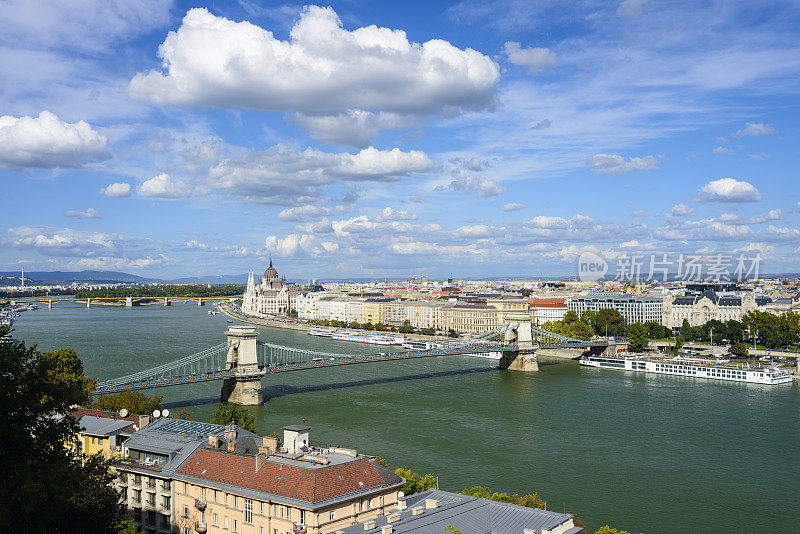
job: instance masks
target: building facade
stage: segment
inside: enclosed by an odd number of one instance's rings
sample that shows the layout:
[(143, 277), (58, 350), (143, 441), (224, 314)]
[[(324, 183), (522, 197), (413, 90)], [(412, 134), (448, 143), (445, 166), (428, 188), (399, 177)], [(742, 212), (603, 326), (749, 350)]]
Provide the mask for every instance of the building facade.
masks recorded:
[(542, 298), (540, 299), (531, 299), (529, 303), (529, 307), (531, 314), (533, 324), (540, 325), (549, 322), (555, 322), (563, 320), (565, 315), (568, 310), (565, 298)]
[(768, 297), (758, 297), (751, 293), (739, 294), (719, 294), (711, 290), (706, 290), (701, 295), (687, 296), (681, 296), (665, 295), (663, 302), (663, 312), (662, 325), (674, 329), (682, 326), (684, 320), (688, 321), (691, 326), (700, 326), (712, 320), (724, 322), (730, 320), (741, 321), (744, 315), (749, 312), (758, 310), (768, 305), (773, 300)]
[(567, 301), (567, 311), (573, 311), (580, 317), (587, 311), (598, 311), (604, 309), (614, 309), (620, 312), (628, 324), (641, 323), (652, 321), (662, 323), (662, 298), (640, 296), (624, 295), (575, 297)]
[(243, 296), (242, 311), (247, 314), (259, 316), (283, 314), (287, 314), (291, 310), (297, 310), (297, 291), (290, 289), (285, 280), (279, 276), (270, 259), (269, 267), (258, 282), (255, 281), (253, 273), (249, 273), (247, 286)]

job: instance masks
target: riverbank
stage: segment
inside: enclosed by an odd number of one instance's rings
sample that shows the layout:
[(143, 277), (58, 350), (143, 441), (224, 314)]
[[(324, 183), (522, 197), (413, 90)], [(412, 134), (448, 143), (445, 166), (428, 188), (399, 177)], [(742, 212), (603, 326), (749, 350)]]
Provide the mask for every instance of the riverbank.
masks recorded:
[[(327, 328), (335, 329), (337, 331), (350, 333), (373, 334), (380, 333), (397, 334), (394, 332), (358, 329), (354, 329), (343, 327), (322, 327), (311, 323), (301, 322), (303, 320), (286, 320), (247, 316), (238, 311), (232, 306), (224, 304), (219, 306), (219, 309), (229, 317), (236, 320), (252, 325), (269, 327), (274, 328), (282, 328), (307, 332), (312, 329)], [(446, 341), (452, 339), (445, 336), (433, 336), (411, 333), (399, 334), (411, 340), (426, 341)]]

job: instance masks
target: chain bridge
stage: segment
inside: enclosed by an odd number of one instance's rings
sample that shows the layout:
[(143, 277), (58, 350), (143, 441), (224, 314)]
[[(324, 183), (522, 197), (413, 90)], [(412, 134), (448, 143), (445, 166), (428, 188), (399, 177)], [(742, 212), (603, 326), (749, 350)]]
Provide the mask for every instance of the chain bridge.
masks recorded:
[(425, 350), (404, 349), (370, 354), (344, 354), (310, 350), (258, 341), (256, 329), (245, 326), (231, 326), (226, 333), (228, 341), (174, 361), (118, 378), (99, 383), (93, 393), (97, 395), (217, 380), (223, 380), (221, 400), (238, 404), (253, 405), (263, 403), (260, 381), (263, 376), (274, 373), (393, 360), (403, 360), (494, 352), (501, 353), (500, 368), (533, 371), (539, 370), (535, 351), (544, 349), (603, 350), (609, 343), (602, 341), (583, 341), (556, 334), (531, 325), (529, 316), (518, 314), (517, 322), (510, 322), (483, 334), (466, 340), (434, 342)]

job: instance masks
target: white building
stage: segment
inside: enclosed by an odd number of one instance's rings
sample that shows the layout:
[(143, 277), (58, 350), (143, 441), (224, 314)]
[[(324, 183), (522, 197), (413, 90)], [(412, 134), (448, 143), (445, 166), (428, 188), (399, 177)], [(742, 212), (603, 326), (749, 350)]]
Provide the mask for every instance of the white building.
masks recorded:
[(543, 298), (539, 299), (531, 299), (529, 307), (534, 324), (539, 325), (549, 322), (555, 322), (563, 320), (568, 309), (565, 298)]
[(700, 326), (712, 320), (724, 322), (731, 320), (741, 321), (743, 316), (750, 311), (754, 311), (767, 306), (773, 300), (768, 297), (758, 297), (751, 293), (739, 294), (718, 294), (711, 290), (706, 290), (701, 295), (687, 296), (678, 296), (668, 295), (664, 297), (663, 306), (663, 325), (669, 328), (680, 328), (684, 320), (688, 320), (690, 326)]
[(616, 309), (624, 318), (628, 324), (653, 321), (662, 323), (662, 299), (654, 297), (640, 297), (624, 294), (620, 295), (576, 297), (567, 301), (567, 310), (576, 312), (579, 318), (585, 311), (598, 311), (602, 309)]
[(261, 280), (256, 283), (252, 271), (249, 275), (247, 287), (243, 296), (242, 311), (252, 315), (268, 315), (285, 314), (296, 307), (297, 292), (289, 289), (285, 279), (279, 276), (270, 259), (270, 263)]

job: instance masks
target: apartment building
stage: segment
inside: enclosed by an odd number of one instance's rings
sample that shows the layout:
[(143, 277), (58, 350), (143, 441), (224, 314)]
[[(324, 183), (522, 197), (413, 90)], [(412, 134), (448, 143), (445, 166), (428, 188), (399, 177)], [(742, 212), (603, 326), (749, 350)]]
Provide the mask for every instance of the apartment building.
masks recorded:
[(499, 327), (503, 322), (503, 312), (495, 307), (484, 304), (457, 304), (450, 307), (446, 308), (445, 317), (445, 323), (446, 329), (451, 329), (462, 334), (476, 335), (481, 334)]
[(356, 450), (333, 447), (322, 449), (311, 446), (308, 427), (296, 425), (284, 427), (283, 445), (274, 437), (264, 437), (235, 427), (161, 417), (130, 436), (123, 444), (121, 456), (114, 463), (122, 504), (133, 516), (146, 534), (188, 533), (296, 534), (300, 532), (323, 534), (385, 514), (396, 505), (398, 491), (404, 481), (391, 471), (376, 464), (372, 458), (358, 454)]
[(393, 299), (386, 297), (367, 298), (362, 305), (362, 323), (378, 324), (379, 323), (386, 324), (386, 304)]
[(538, 299), (531, 299), (529, 303), (529, 309), (531, 313), (533, 324), (541, 325), (547, 322), (561, 321), (568, 310), (565, 298), (540, 298)]
[(740, 321), (746, 313), (761, 309), (773, 301), (770, 297), (756, 296), (752, 293), (717, 293), (707, 288), (702, 294), (683, 296), (666, 295), (663, 300), (662, 319), (662, 324), (669, 328), (680, 328), (686, 319), (691, 326), (698, 326), (713, 320), (724, 321), (733, 320)]
[(657, 297), (635, 296), (624, 294), (620, 295), (575, 297), (567, 301), (568, 311), (574, 311), (579, 317), (587, 311), (598, 311), (602, 309), (616, 309), (625, 319), (628, 324), (652, 321), (662, 323), (662, 299)]
[(188, 457), (175, 474), (176, 488), (176, 525), (181, 534), (197, 533), (270, 534), (323, 534), (385, 515), (396, 506), (398, 491), (404, 481), (393, 472), (378, 465), (373, 460), (350, 449), (334, 448), (320, 449), (311, 447), (308, 437), (310, 427), (295, 425), (284, 427), (284, 448), (277, 447), (277, 438), (264, 437), (257, 448), (243, 453), (237, 445), (238, 436), (227, 433), (223, 442), (209, 435), (209, 441)]
[(70, 415), (77, 420), (80, 426), (76, 441), (68, 445), (77, 455), (84, 454), (88, 455), (100, 453), (109, 458), (120, 456), (122, 452), (122, 443), (139, 428), (145, 426), (149, 421), (149, 416), (128, 415), (124, 417), (115, 412), (79, 407), (73, 411)]
[(422, 329), (433, 328), (438, 331), (442, 331), (446, 330), (446, 310), (455, 304), (441, 301), (406, 301), (401, 303), (402, 311), (404, 317), (403, 321), (409, 320), (411, 325), (415, 328)]

